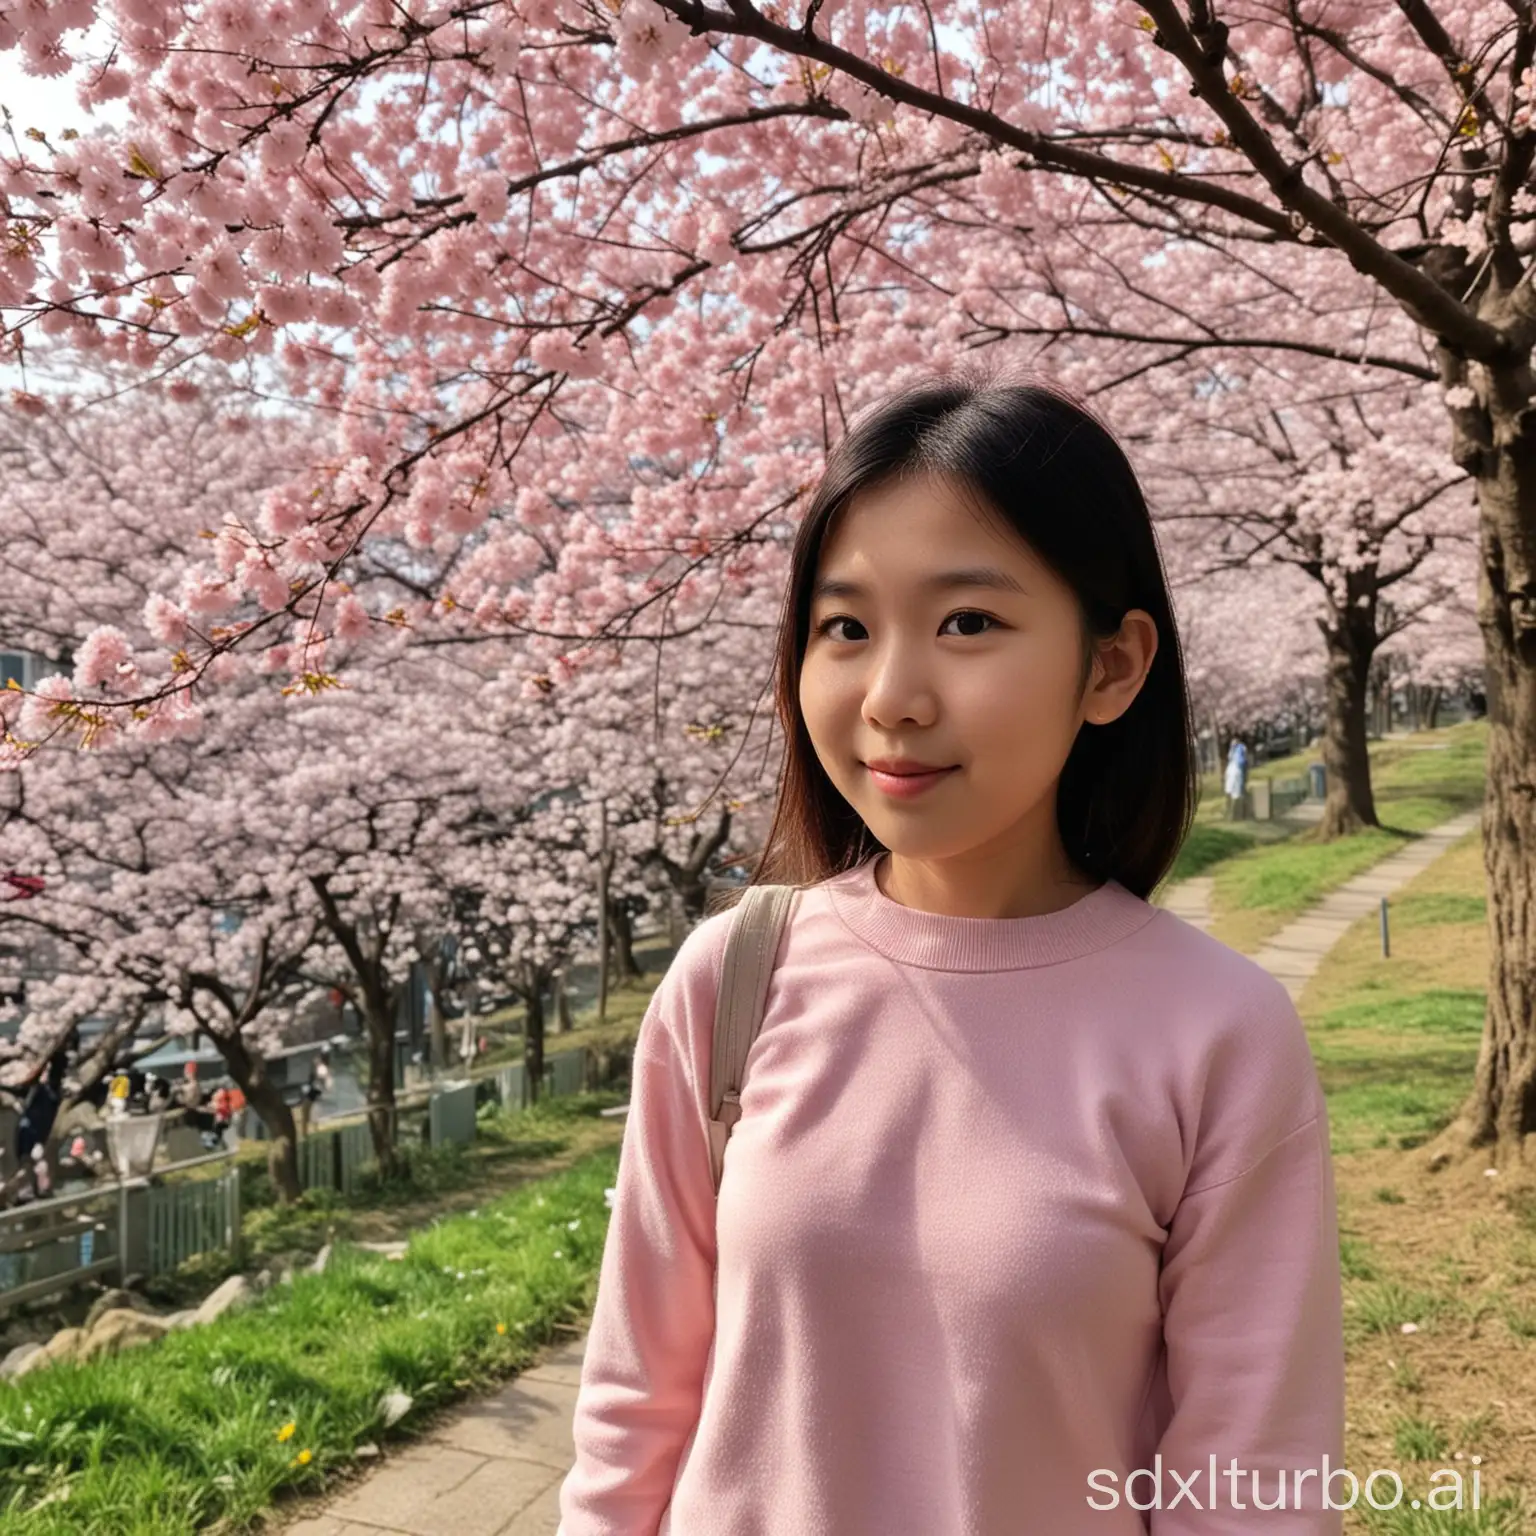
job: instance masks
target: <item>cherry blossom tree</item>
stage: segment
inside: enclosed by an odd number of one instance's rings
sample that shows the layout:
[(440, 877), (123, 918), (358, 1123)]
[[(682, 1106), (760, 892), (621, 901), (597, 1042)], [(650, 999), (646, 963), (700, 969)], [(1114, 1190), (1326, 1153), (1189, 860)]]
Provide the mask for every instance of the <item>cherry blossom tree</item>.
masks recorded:
[(1259, 722), (1288, 727), (1322, 717), (1323, 647), (1310, 613), (1316, 602), (1305, 577), (1291, 569), (1260, 570), (1240, 565), (1173, 582), (1174, 605), (1196, 729), (1211, 734), (1218, 768), (1233, 737), (1248, 736)]
[[(146, 735), (125, 737), (106, 719), (85, 722), (96, 739), (116, 737), (120, 751), (81, 754), (70, 744), (19, 766), (18, 736), (7, 736), (12, 773), (0, 775), (0, 864), (35, 885), (25, 900), (0, 905), (0, 944), (25, 962), (12, 995), (20, 998), (5, 1076), (15, 1090), (30, 1082), (87, 1017), (105, 1020), (102, 1033), (70, 1062), (74, 1096), (90, 1089), (147, 1021), (173, 1034), (204, 1028), (219, 1047), (234, 1078), (274, 1135), (273, 1179), (284, 1193), (297, 1194), (291, 1114), (267, 1076), (263, 1055), (277, 1040), (276, 1020), (294, 985), (293, 964), (306, 945), (301, 918), (277, 915), (280, 901), (257, 901), (261, 877), (231, 840), (226, 806), (209, 792), (208, 761), (220, 761), (216, 742), (199, 757), (186, 743), (199, 722), (199, 702), (186, 697)], [(45, 418), (0, 410), (0, 451), (4, 458), (1, 645), (36, 652), (64, 669), (44, 684), (44, 697), (0, 696), (0, 722), (58, 736), (44, 700), (48, 688), (88, 690), (137, 654), (151, 670), (172, 668), (171, 656), (149, 649), (164, 584), (194, 570), (196, 533), (232, 508), (251, 507), (300, 439), (287, 420), (256, 420), (201, 400), (139, 392), (130, 408), (92, 412), (86, 426), (65, 397)], [(239, 729), (252, 728), (248, 701)]]
[[(1331, 837), (1379, 824), (1371, 784), (1367, 737), (1367, 690), (1373, 661), (1383, 644), (1451, 601), (1476, 594), (1476, 517), (1468, 478), (1446, 462), (1433, 443), (1438, 404), (1421, 385), (1401, 384), (1336, 394), (1314, 376), (1311, 396), (1288, 369), (1276, 369), (1262, 392), (1210, 389), (1196, 410), (1158, 414), (1159, 457), (1148, 452), (1148, 477), (1161, 493), (1163, 524), (1185, 525), (1195, 536), (1194, 562), (1208, 571), (1247, 565), (1288, 566), (1309, 578), (1314, 594), (1302, 596), (1325, 643), (1325, 721), (1322, 754), (1328, 777), (1321, 835)], [(1266, 635), (1283, 631), (1285, 622), (1266, 606), (1249, 618)]]
[[(0, 859), (38, 871), (44, 888), (33, 900), (0, 906), (0, 926), (16, 944), (46, 945), (49, 965), (29, 981), (12, 1051), (23, 1063), (44, 1061), (87, 1018), (104, 1018), (113, 1047), (126, 1045), (142, 1020), (173, 1037), (204, 1031), (273, 1137), (270, 1164), (275, 1186), (288, 1198), (299, 1194), (292, 1113), (265, 1066), (303, 984), (298, 967), (317, 937), (315, 918), (292, 900), (301, 892), (276, 886), (266, 845), (249, 837), (260, 801), (241, 805), (222, 745), (217, 731), (192, 742), (119, 742), (89, 754), (42, 754), (4, 779), (9, 798), (0, 832)], [(220, 721), (234, 738), (256, 726), (249, 704), (271, 712), (271, 699), (259, 692), (246, 699), (220, 697)], [(111, 1066), (113, 1052), (98, 1049), (97, 1072)]]
[[(1110, 396), (1151, 369), (1205, 355), (1242, 371), (1280, 354), (1436, 384), (1453, 462), (1476, 486), (1490, 733), (1486, 843), (1494, 945), (1484, 1052), (1464, 1131), (1515, 1146), (1536, 1128), (1535, 816), (1526, 766), (1536, 755), (1536, 469), (1531, 362), (1532, 75), (1536, 19), (1525, 4), (1262, 0), (1235, 14), (1208, 0), (1097, 0), (1068, 14), (1044, 4), (707, 4), (702, 0), (512, 0), (481, 6), (296, 1), (262, 11), (117, 0), (112, 57), (77, 62), (83, 101), (127, 97), (126, 132), (11, 149), (3, 160), (7, 238), (0, 270), (12, 349), (48, 336), (163, 372), (192, 357), (270, 360), (290, 392), (338, 412), (336, 450), (268, 494), (258, 519), (226, 522), (214, 547), (218, 589), (255, 616), (196, 646), (195, 664), (291, 622), (300, 638), (328, 630), (337, 571), (375, 538), (430, 556), (443, 595), (487, 631), (526, 636), (528, 662), (556, 688), (615, 636), (642, 633), (709, 563), (745, 585), (772, 569), (775, 539), (860, 400), (984, 345), (1050, 362), (1063, 335), (1103, 344), (1057, 370), (1067, 385)], [(71, 71), (68, 35), (98, 13), (78, 0), (4, 23), (33, 70)], [(171, 676), (137, 696), (147, 724), (189, 681)], [(302, 642), (292, 652), (301, 688), (328, 686)]]

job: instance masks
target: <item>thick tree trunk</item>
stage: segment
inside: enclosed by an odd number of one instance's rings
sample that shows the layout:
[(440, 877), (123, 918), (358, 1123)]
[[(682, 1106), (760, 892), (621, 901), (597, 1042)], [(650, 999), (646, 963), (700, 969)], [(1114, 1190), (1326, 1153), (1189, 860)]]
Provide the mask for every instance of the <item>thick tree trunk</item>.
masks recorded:
[(1478, 480), (1481, 538), (1478, 616), (1485, 643), (1488, 732), (1486, 786), (1482, 826), (1491, 946), (1488, 1005), (1471, 1109), (1474, 1145), (1496, 1144), (1518, 1158), (1525, 1152), (1523, 1138), (1536, 1133), (1536, 431), (1518, 431), (1530, 421), (1524, 405), (1532, 390), (1530, 372), (1521, 369), (1512, 386), (1520, 391), (1502, 431), (1497, 401), (1494, 418), (1495, 449), (1485, 452)]
[(614, 980), (621, 985), (638, 978), (641, 973), (635, 958), (633, 949), (634, 939), (633, 924), (630, 914), (620, 904), (615, 904), (610, 914), (609, 931), (612, 941)]
[(428, 1012), (429, 1060), (433, 1069), (440, 1071), (446, 1067), (448, 1053), (446, 1019), (435, 989), (432, 1002)]
[(538, 1103), (542, 1095), (544, 1068), (545, 1023), (543, 1001), (544, 974), (532, 966), (525, 966), (524, 977), (525, 1014), (524, 1019), (524, 1051), (523, 1058), (529, 1103)]
[(1326, 681), (1326, 709), (1322, 750), (1326, 782), (1320, 836), (1328, 840), (1379, 824), (1374, 804), (1367, 739), (1367, 696), (1372, 656), (1375, 646), (1374, 624), (1361, 624), (1347, 611), (1340, 622), (1321, 624), (1327, 648)]
[(1214, 760), (1213, 771), (1223, 774), (1229, 743), (1224, 738), (1220, 721), (1213, 712), (1208, 717), (1208, 722), (1211, 733)]
[(271, 1143), (268, 1153), (268, 1171), (280, 1201), (287, 1203), (297, 1200), (303, 1193), (297, 1165), (297, 1131), (293, 1113), (279, 1089), (267, 1076), (265, 1063), (251, 1053), (243, 1037), (238, 1034), (227, 1036), (215, 1031), (210, 1036), (229, 1069), (230, 1075), (267, 1128)]
[(365, 993), (364, 1011), (368, 1042), (369, 1070), (368, 1093), (370, 1135), (380, 1176), (391, 1178), (397, 1173), (394, 1020), (393, 998), (386, 992), (376, 996)]
[[(679, 861), (671, 858), (660, 848), (650, 851), (649, 860), (660, 864), (667, 874), (681, 909), (681, 917), (673, 929), (683, 935), (706, 915), (708, 900), (709, 866), (714, 857), (728, 841), (732, 824), (732, 816), (730, 810), (722, 810), (716, 823), (708, 832), (694, 829), (686, 859)], [(665, 782), (658, 778), (658, 790)]]
[(261, 1118), (269, 1133), (270, 1141), (267, 1162), (269, 1175), (280, 1200), (285, 1203), (297, 1200), (303, 1193), (297, 1162), (297, 1133), (292, 1109), (284, 1100), (279, 1090), (263, 1080), (259, 1087), (242, 1089), (249, 1104)]
[(552, 978), (552, 989), (555, 1001), (556, 1023), (554, 1032), (558, 1034), (570, 1031), (574, 1026), (571, 1008), (566, 969), (562, 967), (555, 971)]
[(1437, 727), (1438, 715), (1443, 695), (1443, 689), (1441, 685), (1435, 685), (1430, 693), (1426, 711), (1424, 729), (1432, 730)]

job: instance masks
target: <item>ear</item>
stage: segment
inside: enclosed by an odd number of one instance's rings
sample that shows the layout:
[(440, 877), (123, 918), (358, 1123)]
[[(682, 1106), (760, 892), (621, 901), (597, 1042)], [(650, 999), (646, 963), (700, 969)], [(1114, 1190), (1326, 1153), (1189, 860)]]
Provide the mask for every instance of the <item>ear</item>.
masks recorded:
[(1127, 610), (1116, 635), (1094, 642), (1095, 656), (1090, 680), (1082, 698), (1081, 717), (1087, 723), (1106, 724), (1118, 718), (1130, 707), (1145, 681), (1159, 645), (1156, 621), (1144, 609)]

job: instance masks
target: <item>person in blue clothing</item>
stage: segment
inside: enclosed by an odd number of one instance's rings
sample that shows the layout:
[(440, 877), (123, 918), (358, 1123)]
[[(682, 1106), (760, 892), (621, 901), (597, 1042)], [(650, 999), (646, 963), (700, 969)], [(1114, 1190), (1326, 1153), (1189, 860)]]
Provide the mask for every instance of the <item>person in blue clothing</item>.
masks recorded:
[(1228, 803), (1228, 819), (1239, 819), (1246, 786), (1247, 754), (1245, 743), (1235, 738), (1230, 747), (1226, 768), (1224, 788)]

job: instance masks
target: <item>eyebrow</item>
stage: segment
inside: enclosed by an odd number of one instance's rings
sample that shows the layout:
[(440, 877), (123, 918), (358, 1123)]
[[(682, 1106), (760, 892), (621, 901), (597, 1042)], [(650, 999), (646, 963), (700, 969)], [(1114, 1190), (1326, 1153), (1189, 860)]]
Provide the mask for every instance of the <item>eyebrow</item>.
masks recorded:
[[(984, 566), (939, 573), (926, 578), (919, 584), (927, 590), (938, 591), (970, 587), (990, 588), (1027, 595), (1024, 588), (1012, 575), (996, 567)], [(823, 598), (858, 597), (866, 595), (866, 589), (858, 583), (824, 576), (816, 581), (811, 592), (812, 601)]]

